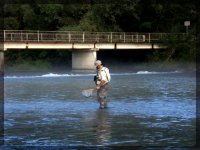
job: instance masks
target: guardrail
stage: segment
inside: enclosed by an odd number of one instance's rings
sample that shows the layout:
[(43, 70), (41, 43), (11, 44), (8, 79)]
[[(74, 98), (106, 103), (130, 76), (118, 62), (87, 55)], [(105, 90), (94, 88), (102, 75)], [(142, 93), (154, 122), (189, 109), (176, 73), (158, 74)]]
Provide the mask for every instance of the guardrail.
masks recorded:
[[(4, 42), (55, 42), (76, 43), (151, 43), (160, 42), (163, 38), (172, 33), (145, 33), (125, 32), (90, 32), (70, 31), (46, 31), (16, 30), (3, 30), (3, 37), (0, 37), (1, 38), (3, 38)], [(176, 36), (181, 36), (186, 35), (183, 33), (177, 33)]]

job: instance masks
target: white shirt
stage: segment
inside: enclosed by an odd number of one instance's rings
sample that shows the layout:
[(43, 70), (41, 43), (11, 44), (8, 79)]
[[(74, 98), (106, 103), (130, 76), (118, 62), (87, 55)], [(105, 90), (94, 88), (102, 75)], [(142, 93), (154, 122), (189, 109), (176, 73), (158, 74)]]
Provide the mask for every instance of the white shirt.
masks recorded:
[(107, 82), (108, 84), (108, 79), (105, 69), (105, 67), (104, 67), (100, 70), (98, 70), (97, 74), (100, 80), (104, 80), (106, 84)]

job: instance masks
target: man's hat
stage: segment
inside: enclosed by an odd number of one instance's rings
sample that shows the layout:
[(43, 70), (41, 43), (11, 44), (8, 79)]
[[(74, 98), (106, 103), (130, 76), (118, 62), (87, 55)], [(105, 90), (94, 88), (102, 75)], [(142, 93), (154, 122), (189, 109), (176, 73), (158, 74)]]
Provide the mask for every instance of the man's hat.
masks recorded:
[(103, 63), (99, 60), (98, 59), (95, 63), (96, 68), (97, 66), (102, 64)]

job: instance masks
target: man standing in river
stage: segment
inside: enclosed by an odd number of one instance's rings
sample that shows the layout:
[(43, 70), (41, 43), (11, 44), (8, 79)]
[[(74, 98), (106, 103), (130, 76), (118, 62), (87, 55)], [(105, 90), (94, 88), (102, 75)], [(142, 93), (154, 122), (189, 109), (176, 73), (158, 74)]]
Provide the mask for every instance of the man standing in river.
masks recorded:
[(94, 79), (96, 84), (97, 94), (97, 99), (100, 105), (100, 109), (102, 109), (107, 107), (107, 100), (106, 102), (107, 94), (107, 89), (108, 81), (109, 83), (111, 79), (110, 75), (109, 70), (108, 68), (103, 66), (102, 62), (99, 60), (98, 59), (95, 63), (96, 68), (97, 70), (97, 74)]

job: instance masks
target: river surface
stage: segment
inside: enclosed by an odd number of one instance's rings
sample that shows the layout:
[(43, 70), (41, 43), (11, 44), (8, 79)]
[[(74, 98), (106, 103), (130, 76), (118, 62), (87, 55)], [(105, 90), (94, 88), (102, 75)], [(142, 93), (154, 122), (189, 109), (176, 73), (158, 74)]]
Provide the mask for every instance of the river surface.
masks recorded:
[(70, 73), (51, 73), (28, 75), (23, 74), (13, 75), (6, 75), (4, 78), (4, 120), (5, 145), (43, 146), (123, 146), (194, 146), (196, 138), (196, 82), (195, 73), (188, 73), (176, 70), (167, 72), (152, 72), (141, 70), (141, 71), (125, 73), (111, 73), (112, 80), (109, 86), (108, 109), (100, 109), (94, 92), (92, 97), (84, 97), (81, 92), (82, 89), (94, 87), (93, 78), (94, 74), (90, 73), (86, 74)]

